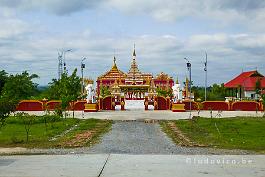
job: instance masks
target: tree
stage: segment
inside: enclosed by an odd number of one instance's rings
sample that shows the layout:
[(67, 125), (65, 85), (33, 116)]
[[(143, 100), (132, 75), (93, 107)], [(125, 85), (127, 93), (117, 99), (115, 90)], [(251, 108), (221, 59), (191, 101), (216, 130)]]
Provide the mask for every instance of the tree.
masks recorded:
[(212, 87), (210, 87), (210, 91), (208, 92), (207, 92), (209, 100), (213, 100), (213, 101), (217, 100), (221, 101), (219, 100), (225, 100), (227, 88), (225, 88), (223, 82), (221, 85), (215, 84), (214, 83)]
[(171, 88), (167, 90), (159, 88), (157, 88), (156, 91), (158, 96), (162, 96), (165, 97), (169, 96), (169, 97), (173, 96), (173, 94), (172, 91), (173, 93), (172, 89), (173, 88)]
[(263, 109), (264, 113), (263, 117), (265, 117), (265, 94), (262, 94), (262, 95)]
[[(227, 88), (224, 87), (224, 84), (219, 84), (221, 85), (215, 84), (213, 84), (213, 85), (207, 88), (207, 99), (208, 101), (212, 101), (219, 100), (217, 101), (223, 100), (225, 99), (227, 92)], [(192, 90), (193, 94), (194, 92), (195, 100), (200, 99), (204, 101), (205, 95), (205, 89), (204, 87), (194, 86), (193, 85)]]
[(16, 102), (15, 102), (11, 100), (0, 99), (0, 130), (5, 124), (6, 120), (13, 111), (14, 113), (16, 106)]
[(81, 97), (81, 81), (80, 77), (77, 76), (77, 70), (76, 68), (72, 74), (73, 75), (68, 76), (66, 73), (62, 74), (61, 80), (53, 79), (51, 83), (49, 83), (49, 87), (47, 93), (48, 99), (53, 99), (62, 100), (62, 105), (61, 105), (63, 110), (66, 111), (71, 101), (75, 101), (79, 98)]
[(192, 89), (191, 89), (194, 94), (194, 98), (197, 102), (198, 99), (200, 99), (204, 101), (205, 96), (204, 98), (204, 87), (194, 86), (193, 85)]
[(38, 78), (38, 75), (35, 74), (29, 75), (30, 74), (26, 71), (25, 71), (21, 73), (23, 74), (10, 75), (5, 83), (3, 88), (2, 91), (2, 97), (6, 99), (10, 99), (20, 101), (18, 100), (27, 99), (31, 96), (36, 94), (37, 92), (37, 84), (32, 81), (33, 79)]
[(256, 94), (259, 94), (260, 96), (261, 88), (261, 84), (260, 79), (257, 79), (256, 83), (255, 84), (255, 90)]
[(111, 95), (111, 93), (108, 87), (106, 86), (101, 86), (100, 89), (100, 94), (103, 98), (104, 97)]
[(26, 142), (30, 141), (29, 140), (29, 136), (30, 130), (33, 124), (35, 119), (36, 119), (36, 116), (34, 115), (30, 115), (26, 113), (22, 112), (21, 113), (17, 113), (16, 116), (21, 119), (22, 119), (24, 126), (24, 127), (26, 134)]
[(3, 70), (1, 71), (0, 72), (0, 95), (1, 93), (3, 88), (8, 78), (8, 77), (7, 73)]

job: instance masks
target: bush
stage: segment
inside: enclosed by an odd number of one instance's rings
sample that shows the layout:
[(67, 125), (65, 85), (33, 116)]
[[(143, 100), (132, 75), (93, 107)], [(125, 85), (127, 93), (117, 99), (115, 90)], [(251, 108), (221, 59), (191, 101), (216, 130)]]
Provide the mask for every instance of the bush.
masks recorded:
[(54, 110), (54, 114), (59, 117), (63, 117), (63, 113), (62, 106), (61, 105), (57, 105)]
[(23, 140), (19, 140), (16, 136), (13, 135), (11, 138), (11, 142), (14, 144), (19, 144), (25, 142)]
[(16, 102), (11, 100), (3, 99), (1, 99), (0, 102), (0, 129), (4, 126), (6, 121), (7, 117), (9, 117), (10, 114), (15, 111), (16, 107)]

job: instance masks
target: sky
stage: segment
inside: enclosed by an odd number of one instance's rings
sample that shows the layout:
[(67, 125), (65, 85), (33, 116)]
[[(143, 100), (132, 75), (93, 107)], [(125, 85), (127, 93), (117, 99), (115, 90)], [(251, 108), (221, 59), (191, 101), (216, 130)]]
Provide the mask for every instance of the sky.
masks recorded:
[(117, 57), (117, 64), (120, 70), (128, 72), (132, 58), (134, 43), (136, 46), (137, 62), (141, 71), (145, 73), (151, 73), (155, 75), (163, 71), (175, 79), (177, 78), (183, 82), (188, 74), (184, 58), (188, 58), (192, 65), (192, 79), (195, 85), (203, 86), (205, 78), (204, 65), (206, 51), (208, 55), (208, 84), (219, 83), (225, 83), (243, 71), (256, 70), (265, 75), (265, 0), (259, 0), (139, 0), (73, 0), (69, 1), (61, 0), (0, 0), (0, 70), (5, 70), (9, 73), (14, 74), (27, 70), (28, 72), (38, 74), (39, 78), (34, 81), (41, 85), (46, 85), (54, 78), (58, 78), (58, 51), (72, 49), (72, 52), (66, 53), (65, 57), (68, 73), (72, 72), (76, 67), (80, 76), (80, 65), (82, 58), (86, 57), (85, 63), (84, 76), (95, 79), (110, 69), (113, 63), (113, 55)]

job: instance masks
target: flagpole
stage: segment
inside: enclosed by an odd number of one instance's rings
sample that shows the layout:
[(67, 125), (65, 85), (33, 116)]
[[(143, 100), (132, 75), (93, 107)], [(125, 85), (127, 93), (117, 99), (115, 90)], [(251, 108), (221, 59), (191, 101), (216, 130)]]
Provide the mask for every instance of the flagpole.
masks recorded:
[(205, 72), (205, 102), (207, 99), (207, 53), (205, 50), (206, 59), (205, 64), (204, 62), (205, 66), (204, 70)]

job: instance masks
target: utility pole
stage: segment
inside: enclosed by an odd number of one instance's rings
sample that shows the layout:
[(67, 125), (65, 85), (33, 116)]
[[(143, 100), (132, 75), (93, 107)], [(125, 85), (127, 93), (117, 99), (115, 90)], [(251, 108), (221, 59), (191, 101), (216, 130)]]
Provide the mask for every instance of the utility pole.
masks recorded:
[[(83, 99), (84, 94), (84, 84), (83, 69), (85, 68), (85, 64), (83, 63), (85, 59), (86, 60), (85, 56), (81, 61), (81, 75), (82, 79), (81, 92), (81, 97), (83, 101), (84, 97)], [(82, 118), (84, 118), (84, 108), (82, 111)]]
[(62, 51), (63, 57), (63, 63), (64, 69), (64, 73), (67, 73), (66, 62), (65, 58), (65, 54), (68, 52), (72, 52), (72, 49), (67, 49), (69, 50), (64, 50)]
[(189, 89), (189, 94), (190, 108), (190, 113), (189, 117), (191, 120), (191, 105), (192, 107), (191, 98), (191, 81), (192, 83), (191, 78), (191, 64), (187, 58), (183, 58), (187, 61), (186, 65), (187, 63), (187, 69), (189, 73), (189, 85), (188, 83)]
[(63, 72), (63, 57), (62, 52), (58, 52), (58, 80), (62, 79), (61, 78), (61, 76)]
[(81, 92), (82, 98), (83, 100), (84, 90), (84, 83), (83, 70), (85, 68), (85, 64), (83, 63), (85, 59), (86, 60), (85, 56), (83, 59), (82, 57), (81, 64), (81, 73), (82, 81)]
[(205, 79), (205, 102), (207, 99), (207, 52), (205, 52), (206, 58), (204, 59), (206, 59), (204, 63)]

